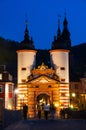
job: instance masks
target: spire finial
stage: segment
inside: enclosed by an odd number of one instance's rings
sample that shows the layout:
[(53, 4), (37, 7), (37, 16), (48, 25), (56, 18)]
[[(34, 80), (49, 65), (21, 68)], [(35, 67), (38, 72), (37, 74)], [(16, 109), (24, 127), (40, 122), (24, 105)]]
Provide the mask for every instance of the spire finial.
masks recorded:
[(60, 26), (60, 21), (61, 15), (58, 15), (58, 26)]
[(26, 13), (25, 17), (26, 21), (25, 19), (26, 29), (28, 25), (28, 18)]
[(58, 27), (57, 34), (57, 38), (59, 38), (61, 34), (60, 27), (60, 21), (61, 15), (58, 15)]
[(29, 39), (29, 37), (28, 32), (29, 34), (28, 29), (28, 25), (27, 14), (24, 16), (26, 17), (25, 20), (26, 18), (25, 23), (26, 27), (25, 32), (24, 39)]

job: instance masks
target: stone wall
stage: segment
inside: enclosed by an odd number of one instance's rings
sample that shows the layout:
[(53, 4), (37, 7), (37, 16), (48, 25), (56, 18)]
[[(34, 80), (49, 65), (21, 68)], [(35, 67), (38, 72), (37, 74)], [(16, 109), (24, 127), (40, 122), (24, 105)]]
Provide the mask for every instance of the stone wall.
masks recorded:
[(3, 127), (5, 127), (13, 123), (22, 119), (22, 114), (20, 110), (15, 110), (17, 111), (11, 110), (9, 110), (3, 109), (3, 113), (2, 122)]

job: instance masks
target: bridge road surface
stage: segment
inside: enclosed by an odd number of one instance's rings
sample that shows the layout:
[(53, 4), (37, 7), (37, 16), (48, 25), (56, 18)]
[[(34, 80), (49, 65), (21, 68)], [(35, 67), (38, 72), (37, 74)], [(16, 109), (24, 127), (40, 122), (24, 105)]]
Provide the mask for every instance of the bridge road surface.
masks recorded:
[(13, 124), (10, 125), (3, 130), (86, 130), (86, 120), (75, 120), (71, 119), (63, 120), (60, 119), (56, 120), (40, 120), (36, 119), (36, 120), (34, 119), (32, 120), (22, 120)]

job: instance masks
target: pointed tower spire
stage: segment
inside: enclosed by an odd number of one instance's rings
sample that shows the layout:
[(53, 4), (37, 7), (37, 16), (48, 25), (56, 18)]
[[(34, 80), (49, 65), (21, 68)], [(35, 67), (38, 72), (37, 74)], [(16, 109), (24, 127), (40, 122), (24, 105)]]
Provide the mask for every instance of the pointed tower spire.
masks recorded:
[(64, 49), (64, 44), (61, 33), (60, 26), (60, 17), (62, 16), (58, 15), (58, 23), (57, 36), (55, 37), (54, 35), (54, 41), (52, 43), (52, 49)]
[(26, 26), (24, 35), (24, 39), (20, 44), (19, 49), (23, 49), (34, 50), (35, 49), (34, 44), (32, 39), (33, 38), (29, 36), (28, 25), (28, 23), (27, 18), (25, 22)]
[(29, 39), (28, 30), (28, 21), (26, 20), (25, 24), (26, 22), (26, 27), (25, 32), (24, 39), (27, 40)]
[(70, 37), (70, 33), (68, 29), (68, 24), (66, 16), (66, 11), (65, 13), (65, 18), (64, 16), (63, 26), (62, 39), (64, 40), (66, 48), (69, 49), (71, 48), (71, 42)]
[(63, 21), (64, 28), (67, 28), (68, 23), (67, 20), (66, 16), (66, 12), (65, 12), (64, 23)]
[(58, 15), (58, 26), (57, 35), (57, 39), (61, 37), (61, 33), (60, 26), (60, 17), (62, 16)]

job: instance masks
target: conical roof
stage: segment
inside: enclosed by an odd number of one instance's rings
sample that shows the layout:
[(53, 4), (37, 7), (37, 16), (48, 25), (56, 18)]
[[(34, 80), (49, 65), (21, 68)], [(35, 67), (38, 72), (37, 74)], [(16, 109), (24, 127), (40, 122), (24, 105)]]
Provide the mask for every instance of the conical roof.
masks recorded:
[(27, 49), (28, 50), (35, 50), (35, 49), (32, 37), (29, 36), (29, 34), (27, 26), (27, 21), (26, 23), (26, 27), (24, 36), (24, 40), (22, 41), (21, 42), (19, 48), (19, 50)]

